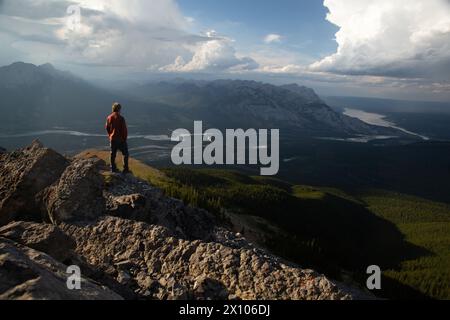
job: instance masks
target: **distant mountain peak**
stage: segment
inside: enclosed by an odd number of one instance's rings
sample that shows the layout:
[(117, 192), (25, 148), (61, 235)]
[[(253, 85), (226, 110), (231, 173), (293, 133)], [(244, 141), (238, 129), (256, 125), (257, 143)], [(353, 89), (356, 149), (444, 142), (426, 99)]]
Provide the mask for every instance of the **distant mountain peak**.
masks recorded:
[(0, 84), (9, 87), (16, 87), (22, 85), (31, 85), (40, 84), (49, 79), (80, 81), (81, 80), (68, 71), (63, 71), (59, 70), (49, 63), (46, 63), (38, 66), (32, 63), (20, 62), (16, 62), (6, 66), (0, 67)]
[(295, 83), (291, 83), (293, 84), (289, 84), (281, 86), (280, 87), (282, 88), (301, 95), (301, 96), (305, 98), (311, 103), (323, 103), (323, 102), (313, 89), (309, 88), (305, 86), (301, 86)]
[(52, 64), (48, 63), (44, 64), (41, 65), (37, 67), (39, 68), (39, 69), (47, 71), (57, 71), (57, 70)]
[(31, 63), (21, 62), (23, 61), (17, 61), (19, 62), (15, 62), (9, 65), (12, 67), (16, 67), (27, 66), (37, 67), (33, 64)]
[(7, 67), (14, 68), (33, 68), (31, 69), (39, 68), (43, 70), (56, 70), (56, 69), (51, 63), (47, 63), (40, 65), (38, 65), (31, 63), (20, 61), (15, 62), (10, 64), (11, 65), (5, 66), (3, 68)]
[(15, 62), (11, 64), (6, 66), (1, 67), (0, 70), (4, 70), (21, 71), (32, 70), (37, 68), (37, 66), (31, 63), (21, 62)]

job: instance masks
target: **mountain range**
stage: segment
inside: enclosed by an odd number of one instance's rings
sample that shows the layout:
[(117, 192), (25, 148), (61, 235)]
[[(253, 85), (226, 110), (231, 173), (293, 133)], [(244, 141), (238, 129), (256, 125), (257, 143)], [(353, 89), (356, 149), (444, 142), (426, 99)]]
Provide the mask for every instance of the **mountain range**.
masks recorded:
[(394, 129), (369, 125), (358, 119), (349, 117), (335, 111), (319, 98), (317, 94), (312, 89), (294, 84), (278, 86), (254, 81), (234, 80), (199, 81), (179, 81), (149, 83), (129, 89), (128, 93), (142, 101), (163, 103), (179, 109), (181, 113), (188, 113), (190, 118), (201, 119), (216, 127), (249, 127), (282, 128), (302, 133), (309, 136), (329, 135), (333, 136), (358, 135), (380, 135), (404, 137), (404, 133)]
[(114, 91), (101, 88), (70, 73), (58, 70), (49, 64), (38, 66), (21, 62), (0, 68), (0, 94), (2, 98), (0, 108), (6, 124), (5, 129), (12, 130), (34, 128), (46, 128), (54, 126), (84, 127), (89, 126), (95, 127), (103, 125), (104, 117), (109, 113), (111, 102), (120, 101), (124, 106), (128, 121), (150, 127), (154, 130), (165, 130), (191, 126), (194, 120), (203, 120), (207, 126), (221, 128), (230, 127), (255, 128), (279, 128), (300, 133), (306, 136), (331, 136), (376, 135), (404, 137), (409, 135), (396, 129), (374, 126), (336, 112), (320, 99), (313, 90), (296, 84), (278, 86), (252, 81), (228, 80), (206, 81), (196, 81), (182, 80), (148, 83)]

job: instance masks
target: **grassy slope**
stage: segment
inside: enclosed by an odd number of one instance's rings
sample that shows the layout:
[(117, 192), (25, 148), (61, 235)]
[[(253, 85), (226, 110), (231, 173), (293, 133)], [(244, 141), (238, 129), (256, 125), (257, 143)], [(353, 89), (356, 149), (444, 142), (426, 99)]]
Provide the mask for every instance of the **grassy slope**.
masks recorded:
[[(130, 158), (129, 162), (130, 168), (135, 176), (144, 180), (148, 180), (155, 185), (163, 183), (165, 181), (166, 177), (164, 173), (145, 164), (140, 161)], [(83, 152), (75, 157), (86, 158), (96, 157), (103, 160), (109, 164), (110, 160), (110, 153), (107, 151), (102, 151), (91, 149)], [(120, 152), (117, 158), (117, 165), (119, 170), (123, 170), (123, 165), (121, 161), (121, 157)]]
[[(354, 196), (333, 188), (316, 188), (304, 186), (294, 186), (275, 179), (260, 177), (249, 177), (233, 171), (176, 169), (157, 170), (131, 158), (130, 165), (135, 175), (161, 188), (170, 196), (182, 199), (191, 204), (205, 208), (232, 222), (237, 230), (275, 253), (307, 267), (311, 267), (336, 277), (341, 275), (342, 268), (352, 271), (350, 275), (363, 283), (364, 268), (371, 264), (379, 264), (385, 272), (385, 278), (394, 283), (385, 294), (391, 297), (410, 297), (409, 287), (414, 288), (418, 295), (425, 294), (430, 297), (450, 299), (450, 209), (447, 205), (404, 195), (372, 190)], [(97, 156), (108, 162), (109, 153), (93, 150), (83, 153), (83, 157)]]

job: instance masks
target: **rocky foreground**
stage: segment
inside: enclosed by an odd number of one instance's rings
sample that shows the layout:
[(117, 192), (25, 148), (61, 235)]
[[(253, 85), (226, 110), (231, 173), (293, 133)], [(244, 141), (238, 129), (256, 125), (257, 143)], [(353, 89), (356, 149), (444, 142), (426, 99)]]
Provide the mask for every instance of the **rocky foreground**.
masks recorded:
[[(314, 272), (288, 263), (254, 246), (239, 234), (232, 233), (218, 223), (214, 216), (206, 211), (184, 205), (181, 201), (164, 196), (160, 190), (132, 176), (112, 175), (106, 172), (106, 163), (96, 158), (76, 157), (70, 160), (36, 142), (27, 148), (9, 153), (0, 152), (0, 299), (250, 299), (368, 299), (366, 294), (340, 284)], [(80, 290), (68, 290), (66, 268), (72, 265), (80, 266), (83, 277)]]

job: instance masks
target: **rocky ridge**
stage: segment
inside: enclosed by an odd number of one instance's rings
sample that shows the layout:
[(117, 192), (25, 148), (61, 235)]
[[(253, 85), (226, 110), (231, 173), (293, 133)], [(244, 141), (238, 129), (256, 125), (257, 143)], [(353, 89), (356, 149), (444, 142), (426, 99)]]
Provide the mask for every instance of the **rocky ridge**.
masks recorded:
[(334, 110), (323, 101), (312, 89), (294, 84), (278, 86), (271, 84), (254, 81), (243, 80), (181, 81), (170, 82), (148, 83), (134, 90), (135, 95), (147, 101), (161, 101), (167, 104), (189, 112), (185, 117), (191, 119), (193, 114), (197, 117), (195, 120), (203, 119), (205, 126), (216, 128), (240, 127), (245, 128), (275, 128), (315, 138), (328, 136), (335, 137), (367, 135), (379, 135), (414, 139), (415, 138), (397, 129), (371, 125), (355, 118), (349, 117)]
[[(167, 197), (159, 189), (130, 175), (114, 175), (107, 173), (105, 163), (99, 159), (78, 157), (67, 159), (53, 151), (45, 148), (38, 142), (34, 142), (30, 147), (10, 153), (0, 153), (0, 299), (235, 299), (363, 299), (371, 297), (364, 293), (331, 280), (311, 270), (306, 270), (282, 260), (255, 246), (241, 235), (231, 232), (207, 211), (184, 205), (181, 201)], [(69, 290), (66, 286), (66, 268), (71, 265), (78, 265), (82, 272), (82, 290)]]

